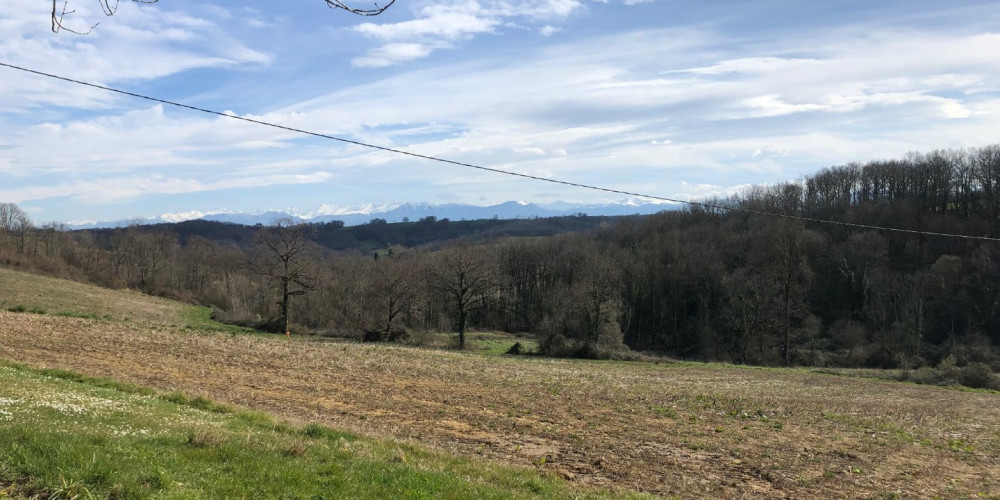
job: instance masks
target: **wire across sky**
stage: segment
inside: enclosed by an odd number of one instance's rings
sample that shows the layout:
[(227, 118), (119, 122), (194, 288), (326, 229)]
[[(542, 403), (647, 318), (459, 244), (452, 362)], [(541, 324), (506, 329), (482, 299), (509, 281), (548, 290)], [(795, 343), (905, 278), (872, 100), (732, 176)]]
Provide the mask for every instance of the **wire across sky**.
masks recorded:
[(207, 114), (233, 119), (273, 128), (410, 157), (505, 175), (579, 188), (698, 207), (708, 209), (795, 220), (812, 223), (836, 225), (853, 228), (928, 236), (999, 242), (1000, 238), (925, 231), (855, 223), (748, 209), (696, 201), (685, 200), (628, 191), (514, 172), (376, 145), (345, 138), (287, 126), (177, 102), (106, 86), (6, 63), (0, 61), (0, 66), (19, 71), (78, 85), (85, 86), (132, 97)]

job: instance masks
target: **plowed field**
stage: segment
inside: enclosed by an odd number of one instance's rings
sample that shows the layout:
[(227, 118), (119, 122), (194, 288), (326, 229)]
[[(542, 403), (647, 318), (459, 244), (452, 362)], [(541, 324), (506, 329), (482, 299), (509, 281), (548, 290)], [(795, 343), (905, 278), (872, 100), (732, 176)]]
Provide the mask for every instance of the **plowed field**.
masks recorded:
[(543, 467), (574, 481), (684, 497), (727, 498), (908, 498), (1000, 496), (1000, 395), (818, 374), (806, 371), (758, 369), (710, 365), (617, 363), (478, 356), (459, 353), (372, 345), (317, 343), (294, 339), (184, 331), (174, 328), (110, 321), (0, 312), (0, 357), (40, 367), (55, 367), (197, 395), (270, 412), (296, 421), (312, 421), (370, 436), (399, 439), (472, 457)]

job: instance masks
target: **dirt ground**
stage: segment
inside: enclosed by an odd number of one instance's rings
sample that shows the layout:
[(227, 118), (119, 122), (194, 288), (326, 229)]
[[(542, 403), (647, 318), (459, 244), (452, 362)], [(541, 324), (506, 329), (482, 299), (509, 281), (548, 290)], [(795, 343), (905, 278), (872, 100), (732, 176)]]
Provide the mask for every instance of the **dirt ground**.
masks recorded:
[(320, 343), (291, 338), (188, 332), (154, 325), (0, 312), (0, 358), (42, 367), (54, 367), (198, 395), (283, 416), (295, 421), (312, 421), (374, 437), (398, 439), (476, 459), (535, 465), (577, 482), (682, 497), (725, 498), (1000, 498), (1000, 395), (811, 373), (804, 370), (775, 370), (712, 365), (619, 363), (480, 356), (452, 352), (373, 345)]

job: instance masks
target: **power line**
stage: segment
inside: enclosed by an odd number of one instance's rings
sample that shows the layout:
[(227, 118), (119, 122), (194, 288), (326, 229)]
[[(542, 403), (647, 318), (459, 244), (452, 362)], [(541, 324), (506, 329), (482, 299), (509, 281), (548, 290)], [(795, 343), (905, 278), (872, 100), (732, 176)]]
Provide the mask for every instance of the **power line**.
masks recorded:
[(709, 203), (676, 199), (543, 177), (493, 168), (426, 155), (367, 143), (240, 116), (105, 86), (27, 68), (7, 63), (0, 62), (0, 66), (45, 77), (181, 108), (256, 124), (305, 135), (336, 141), (391, 153), (468, 168), (579, 188), (681, 204), (709, 209), (788, 219), (814, 223), (836, 225), (845, 227), (930, 236), (1000, 242), (1000, 238), (923, 231), (838, 221), (719, 205)]

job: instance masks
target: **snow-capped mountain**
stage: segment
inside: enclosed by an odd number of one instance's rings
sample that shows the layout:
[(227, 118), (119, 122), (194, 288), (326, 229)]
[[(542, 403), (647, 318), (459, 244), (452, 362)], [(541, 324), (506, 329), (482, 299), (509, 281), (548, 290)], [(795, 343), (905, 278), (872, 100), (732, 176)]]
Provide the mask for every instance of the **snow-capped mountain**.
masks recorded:
[(661, 211), (678, 209), (677, 204), (655, 203), (635, 198), (616, 202), (601, 204), (588, 204), (568, 202), (556, 202), (543, 205), (518, 201), (511, 201), (489, 206), (458, 204), (399, 203), (371, 204), (353, 207), (338, 207), (325, 204), (314, 210), (302, 210), (295, 208), (278, 209), (259, 212), (241, 212), (224, 209), (205, 211), (188, 211), (164, 214), (152, 218), (102, 222), (84, 221), (67, 223), (71, 229), (111, 228), (137, 224), (175, 223), (189, 220), (205, 220), (250, 225), (270, 225), (281, 219), (289, 218), (297, 222), (322, 223), (341, 220), (347, 226), (365, 224), (376, 218), (391, 222), (415, 221), (430, 216), (440, 219), (469, 220), (497, 218), (508, 219), (551, 217), (579, 214), (609, 216), (657, 213)]

